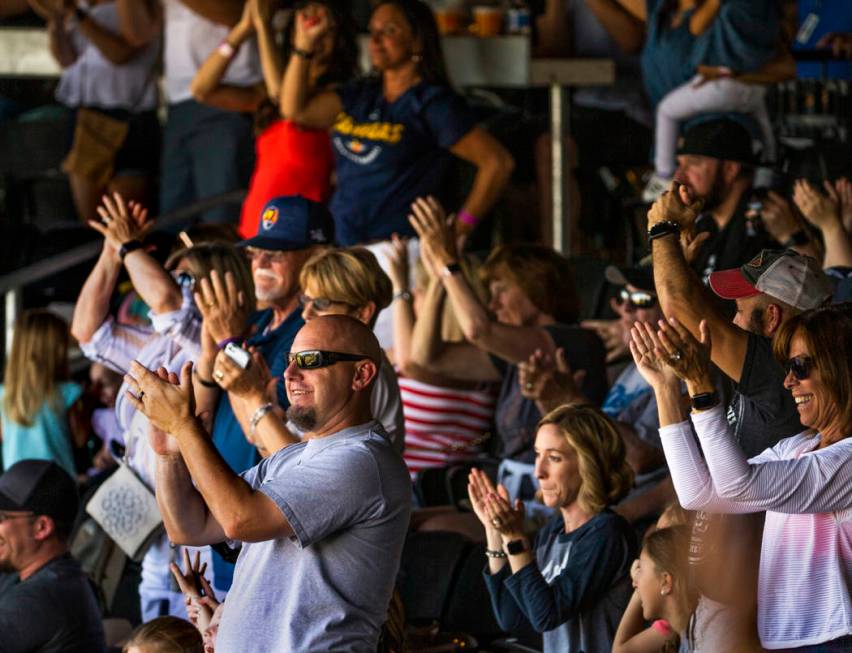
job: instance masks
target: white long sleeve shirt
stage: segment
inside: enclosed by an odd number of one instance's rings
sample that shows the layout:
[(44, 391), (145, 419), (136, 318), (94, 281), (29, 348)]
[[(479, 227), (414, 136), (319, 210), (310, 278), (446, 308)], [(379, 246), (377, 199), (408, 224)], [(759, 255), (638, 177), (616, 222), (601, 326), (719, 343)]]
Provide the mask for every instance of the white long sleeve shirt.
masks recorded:
[(734, 439), (721, 406), (711, 410), (694, 414), (691, 419), (706, 457), (702, 456), (688, 420), (659, 429), (665, 454), (680, 503), (687, 509), (700, 509), (720, 513), (744, 513), (766, 511), (760, 560), (758, 590), (758, 629), (762, 645), (769, 650), (813, 645), (852, 634), (852, 450), (852, 437), (818, 450), (819, 436), (810, 430), (786, 439), (748, 460)]

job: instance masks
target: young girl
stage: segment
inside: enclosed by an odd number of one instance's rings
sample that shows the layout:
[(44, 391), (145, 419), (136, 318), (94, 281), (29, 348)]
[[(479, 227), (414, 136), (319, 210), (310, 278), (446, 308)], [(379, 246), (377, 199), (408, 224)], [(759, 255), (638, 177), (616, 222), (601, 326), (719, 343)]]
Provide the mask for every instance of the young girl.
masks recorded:
[[(646, 536), (640, 558), (634, 562), (631, 573), (635, 590), (616, 633), (612, 653), (656, 653), (662, 651), (693, 651), (691, 639), (685, 635), (696, 603), (687, 588), (689, 534), (686, 525), (655, 529)], [(646, 627), (645, 621), (652, 622), (651, 627)]]
[(85, 444), (87, 433), (82, 416), (81, 385), (69, 381), (68, 353), (69, 331), (66, 321), (45, 310), (28, 310), (23, 313), (16, 323), (11, 354), (6, 363), (4, 382), (0, 387), (0, 415), (2, 419), (2, 456), (4, 469), (23, 459), (43, 459), (56, 461), (73, 477), (77, 477), (72, 450)]

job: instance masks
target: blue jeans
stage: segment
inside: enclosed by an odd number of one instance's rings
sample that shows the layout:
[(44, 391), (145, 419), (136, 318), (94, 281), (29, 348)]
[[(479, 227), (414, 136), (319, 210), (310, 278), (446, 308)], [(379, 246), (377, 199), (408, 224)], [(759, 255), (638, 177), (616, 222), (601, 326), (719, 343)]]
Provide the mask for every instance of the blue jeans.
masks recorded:
[[(169, 105), (167, 122), (164, 130), (160, 190), (160, 211), (164, 213), (185, 207), (203, 198), (247, 187), (254, 165), (254, 146), (251, 118), (245, 114), (220, 110), (191, 100)], [(240, 215), (240, 205), (225, 204), (202, 213), (201, 220), (207, 223), (237, 223)]]

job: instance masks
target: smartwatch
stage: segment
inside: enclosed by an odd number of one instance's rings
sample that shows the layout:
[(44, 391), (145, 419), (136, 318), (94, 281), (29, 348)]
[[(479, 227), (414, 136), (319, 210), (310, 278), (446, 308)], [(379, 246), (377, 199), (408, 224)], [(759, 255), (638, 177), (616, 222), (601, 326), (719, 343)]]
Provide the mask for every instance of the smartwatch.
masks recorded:
[(519, 539), (510, 541), (506, 545), (506, 552), (510, 555), (517, 555), (525, 552), (529, 550), (525, 539)]
[(439, 275), (443, 278), (449, 277), (455, 274), (462, 272), (462, 268), (458, 262), (447, 263), (441, 271)]
[(702, 393), (691, 396), (691, 403), (694, 410), (699, 411), (707, 410), (716, 406), (719, 402), (719, 398), (717, 393), (715, 391)]

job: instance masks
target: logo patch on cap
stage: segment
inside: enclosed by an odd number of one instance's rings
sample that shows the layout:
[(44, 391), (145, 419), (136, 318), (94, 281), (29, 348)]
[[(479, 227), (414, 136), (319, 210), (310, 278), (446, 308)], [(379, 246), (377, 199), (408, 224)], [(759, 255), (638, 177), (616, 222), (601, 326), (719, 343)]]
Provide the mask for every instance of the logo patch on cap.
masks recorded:
[(763, 250), (758, 254), (750, 261), (745, 266), (756, 268), (761, 268), (764, 264), (764, 250)]
[(279, 211), (277, 207), (271, 206), (273, 207), (267, 207), (263, 212), (261, 217), (262, 223), (264, 230), (268, 230), (272, 228), (276, 223), (278, 219), (279, 215)]

